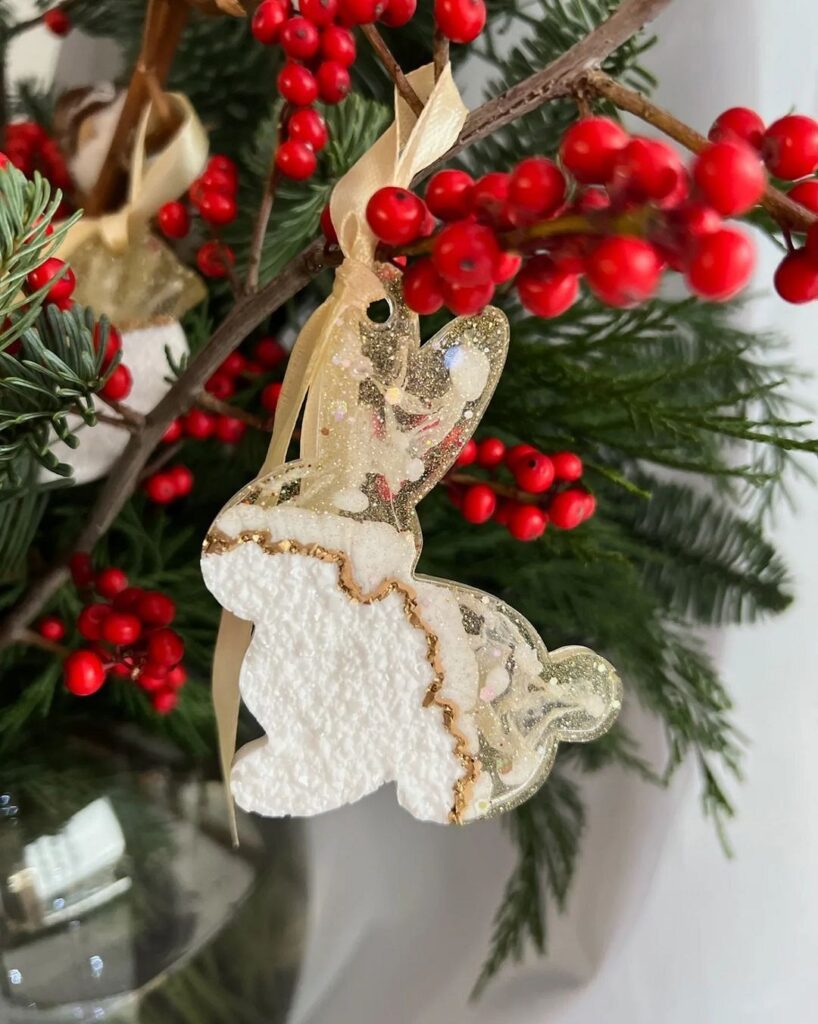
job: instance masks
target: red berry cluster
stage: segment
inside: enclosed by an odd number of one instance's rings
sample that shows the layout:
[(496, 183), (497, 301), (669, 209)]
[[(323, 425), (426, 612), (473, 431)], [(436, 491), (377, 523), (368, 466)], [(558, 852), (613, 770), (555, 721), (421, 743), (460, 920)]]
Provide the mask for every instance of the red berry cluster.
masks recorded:
[[(64, 662), (65, 687), (76, 696), (88, 696), (98, 691), (109, 676), (132, 680), (149, 694), (154, 709), (162, 715), (171, 712), (178, 701), (178, 690), (186, 683), (187, 673), (181, 663), (184, 655), (184, 642), (177, 632), (169, 628), (177, 613), (173, 599), (162, 593), (129, 586), (127, 577), (121, 569), (111, 567), (95, 572), (89, 555), (75, 552), (70, 561), (72, 579), (86, 601), (77, 619), (77, 631), (90, 645), (69, 653)], [(39, 624), (39, 632), (47, 639), (55, 641), (65, 636), (65, 625), (58, 619), (50, 616)]]
[[(188, 193), (189, 205), (182, 201), (174, 201), (164, 204), (157, 213), (157, 225), (162, 233), (171, 240), (179, 240), (187, 236), (192, 226), (189, 206), (193, 208), (213, 233), (235, 221), (237, 213), (238, 170), (235, 162), (225, 155), (215, 154), (209, 158), (204, 173), (191, 184)], [(197, 267), (204, 276), (212, 278), (225, 278), (235, 259), (232, 249), (218, 238), (211, 238), (199, 246), (196, 256)]]
[[(26, 121), (8, 124), (5, 130), (4, 151), (0, 166), (4, 166), (6, 160), (28, 177), (32, 176), (35, 171), (39, 172), (54, 189), (59, 189), (64, 192), (71, 189), (72, 184), (63, 155), (56, 141), (50, 137), (40, 125), (31, 121)], [(58, 218), (67, 216), (70, 210), (64, 200), (56, 213)]]
[[(340, 103), (351, 90), (350, 67), (355, 63), (357, 48), (353, 28), (378, 22), (392, 28), (404, 27), (415, 14), (418, 0), (298, 0), (296, 11), (289, 0), (264, 0), (257, 8), (251, 23), (251, 30), (256, 40), (265, 45), (281, 47), (286, 60), (277, 80), (278, 91), (287, 104), (283, 117), (282, 140), (274, 157), (278, 173), (295, 180), (306, 180), (316, 171), (318, 152), (327, 144), (329, 137), (326, 121), (312, 106), (317, 100), (330, 105)], [(435, 18), (442, 33), (454, 42), (470, 42), (481, 32), (486, 20), (485, 0), (435, 0)]]
[(59, 37), (64, 37), (71, 31), (72, 24), (67, 13), (63, 8), (58, 6), (46, 11), (42, 16), (43, 25), (55, 35)]
[(539, 317), (555, 317), (565, 312), (578, 298), (582, 276), (598, 299), (614, 307), (634, 306), (655, 294), (666, 266), (684, 274), (688, 287), (700, 297), (718, 301), (730, 298), (747, 283), (755, 260), (752, 244), (744, 234), (723, 224), (722, 217), (744, 214), (761, 198), (767, 179), (757, 152), (740, 138), (711, 142), (687, 170), (677, 152), (663, 141), (629, 136), (617, 122), (604, 117), (584, 117), (568, 128), (561, 141), (558, 163), (544, 157), (526, 158), (509, 173), (492, 172), (475, 181), (465, 171), (443, 170), (431, 178), (424, 199), (408, 190), (388, 186), (372, 195), (367, 210), (368, 225), (385, 246), (417, 257), (406, 268), (403, 287), (408, 305), (420, 314), (434, 313), (444, 305), (457, 315), (475, 314), (492, 299), (497, 286), (513, 281), (523, 307)]
[[(586, 490), (576, 486), (582, 476), (583, 466), (580, 457), (570, 451), (546, 455), (527, 443), (508, 447), (499, 438), (489, 437), (477, 443), (473, 438), (465, 445), (447, 482), (450, 497), (469, 523), (480, 524), (492, 520), (505, 526), (513, 538), (522, 541), (533, 541), (541, 536), (550, 522), (557, 528), (567, 530), (574, 529), (594, 514), (596, 506), (595, 498)], [(492, 479), (482, 482), (464, 482), (458, 479), (457, 470), (473, 464), (492, 472)], [(511, 473), (515, 486), (504, 484), (496, 476), (503, 467)]]
[[(231, 353), (206, 383), (205, 390), (216, 399), (223, 402), (231, 400), (245, 383), (250, 383), (260, 376), (279, 371), (287, 357), (287, 351), (275, 338), (268, 336), (258, 340), (253, 349), (253, 357), (249, 358), (238, 351)], [(247, 422), (236, 416), (196, 407), (172, 422), (161, 439), (168, 445), (185, 439), (202, 441), (214, 438), (227, 445), (234, 445), (240, 442), (247, 430)], [(145, 482), (143, 489), (150, 500), (160, 504), (167, 504), (189, 494), (194, 482), (192, 472), (186, 467), (177, 465), (151, 475)], [(260, 392), (261, 406), (270, 415), (274, 414), (282, 385), (278, 380), (265, 385)]]
[[(111, 401), (122, 401), (127, 398), (131, 391), (133, 380), (131, 371), (120, 361), (114, 368), (99, 393), (102, 397)], [(116, 356), (121, 352), (122, 340), (119, 331), (111, 325), (109, 327), (105, 343), (102, 365), (103, 372), (107, 372)], [(98, 349), (101, 342), (100, 325), (96, 325), (94, 335), (94, 345)]]
[[(818, 179), (814, 176), (818, 168), (818, 121), (800, 114), (787, 115), (767, 127), (757, 113), (751, 109), (739, 107), (727, 110), (717, 118), (710, 130), (709, 137), (713, 140), (740, 140), (751, 146), (760, 154), (770, 173), (781, 180), (798, 182), (788, 191), (789, 198), (814, 214), (818, 214)], [(818, 300), (818, 223), (811, 225), (799, 247), (792, 236), (797, 233), (791, 224), (781, 223), (789, 251), (778, 267), (774, 279), (774, 285), (779, 295), (788, 302), (799, 304)]]

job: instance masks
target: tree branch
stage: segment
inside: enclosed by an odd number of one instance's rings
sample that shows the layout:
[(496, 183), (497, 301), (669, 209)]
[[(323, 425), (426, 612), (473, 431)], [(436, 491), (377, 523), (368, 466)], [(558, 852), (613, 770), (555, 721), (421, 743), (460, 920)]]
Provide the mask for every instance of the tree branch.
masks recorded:
[[(679, 120), (669, 112), (659, 107), (639, 93), (620, 84), (601, 71), (595, 69), (585, 76), (584, 83), (591, 91), (609, 100), (617, 107), (632, 114), (655, 127), (695, 154), (709, 144), (709, 140)], [(768, 186), (759, 204), (779, 223), (791, 229), (805, 231), (818, 219), (814, 213), (790, 199), (778, 189)]]
[[(338, 250), (326, 250), (322, 238), (310, 244), (259, 292), (241, 297), (208, 342), (149, 416), (140, 435), (132, 437), (100, 489), (86, 525), (69, 550), (90, 551), (114, 521), (139, 482), (141, 472), (171, 421), (189, 408), (207, 380), (247, 335), (326, 267), (337, 266), (343, 258)], [(550, 100), (570, 94), (579, 80), (663, 9), (671, 0), (625, 0), (609, 19), (547, 67), (475, 110), (469, 117), (457, 143), (440, 162), (446, 162), (466, 147)], [(32, 584), (25, 597), (0, 625), (0, 650), (25, 628), (69, 576), (65, 563), (58, 563)]]
[(420, 115), (423, 110), (424, 105), (406, 77), (400, 65), (390, 50), (385, 41), (373, 24), (360, 25), (361, 30), (393, 81), (397, 90), (416, 116)]

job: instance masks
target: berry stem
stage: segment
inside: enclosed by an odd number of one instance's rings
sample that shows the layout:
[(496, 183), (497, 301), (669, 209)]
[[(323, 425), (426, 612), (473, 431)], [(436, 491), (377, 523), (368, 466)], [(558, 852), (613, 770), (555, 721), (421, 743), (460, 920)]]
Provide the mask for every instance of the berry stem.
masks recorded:
[(250, 247), (245, 290), (248, 294), (257, 291), (263, 246), (275, 201), (279, 179), (275, 161), (285, 125), (290, 113), (290, 104), (284, 103), (280, 112), (273, 146), (268, 167), (264, 191), (254, 225)]
[[(141, 430), (144, 427), (145, 419), (144, 415), (138, 412), (122, 402), (112, 399), (107, 399), (100, 395), (97, 395), (103, 402), (116, 412), (118, 416), (130, 430), (135, 431)], [(104, 422), (111, 422), (113, 417), (105, 417), (105, 414), (97, 414), (97, 418)]]
[(259, 430), (270, 432), (272, 428), (272, 422), (261, 418), (246, 410), (217, 398), (206, 391), (202, 391), (196, 398), (195, 404), (200, 407), (213, 412), (217, 414), (237, 419)]
[(154, 475), (177, 456), (181, 450), (182, 446), (182, 442), (177, 442), (173, 444), (166, 445), (156, 458), (145, 466), (139, 476), (138, 481), (140, 484)]
[(416, 116), (420, 116), (425, 106), (406, 77), (401, 67), (378, 30), (371, 24), (364, 24), (359, 27), (390, 76), (398, 92)]
[[(620, 109), (628, 112), (657, 128), (692, 152), (697, 153), (709, 144), (706, 138), (662, 108), (656, 105), (639, 93), (622, 85), (600, 70), (592, 70), (585, 77), (584, 84), (597, 95), (607, 99)], [(797, 230), (805, 231), (817, 220), (816, 215), (791, 199), (774, 187), (768, 185), (759, 204), (780, 224), (785, 223)]]
[(489, 487), (499, 496), (527, 504), (537, 504), (537, 496), (510, 485), (504, 484), (493, 480), (489, 480), (466, 473), (452, 472), (445, 477), (445, 483), (461, 486), (485, 485)]
[(37, 647), (63, 658), (69, 654), (69, 649), (63, 645), (48, 639), (29, 629), (25, 629), (19, 635), (20, 642)]
[(439, 79), (450, 59), (450, 45), (449, 40), (436, 26), (433, 39), (433, 54), (435, 81)]

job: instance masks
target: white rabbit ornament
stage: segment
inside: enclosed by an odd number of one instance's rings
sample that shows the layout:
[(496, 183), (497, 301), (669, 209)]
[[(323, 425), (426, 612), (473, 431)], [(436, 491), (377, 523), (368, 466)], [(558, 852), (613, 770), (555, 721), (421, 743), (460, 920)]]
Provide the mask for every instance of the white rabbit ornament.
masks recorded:
[(421, 347), (417, 317), (405, 307), (395, 270), (379, 268), (392, 313), (386, 323), (361, 322), (357, 312), (333, 324), (329, 358), (310, 390), (303, 425), (316, 437), (315, 458), (291, 462), (251, 482), (217, 517), (204, 542), (202, 568), (206, 584), (223, 606), (255, 627), (239, 677), (240, 695), (267, 735), (238, 750), (229, 779), (235, 800), (244, 809), (271, 816), (312, 815), (352, 802), (394, 780), (400, 804), (421, 820), (463, 823), (507, 810), (528, 798), (548, 776), (559, 741), (590, 741), (610, 728), (621, 705), (621, 684), (612, 665), (585, 647), (568, 647), (549, 653), (531, 625), (503, 601), (463, 585), (414, 574), (422, 540), (414, 506), (443, 476), (477, 426), (499, 379), (509, 341), (505, 314), (491, 306), (478, 316), (456, 319)]

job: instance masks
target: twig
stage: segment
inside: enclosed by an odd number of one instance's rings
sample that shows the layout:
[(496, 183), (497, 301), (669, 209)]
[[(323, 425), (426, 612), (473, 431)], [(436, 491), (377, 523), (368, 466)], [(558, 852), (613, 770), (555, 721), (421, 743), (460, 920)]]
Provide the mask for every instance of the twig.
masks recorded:
[(95, 417), (98, 422), (113, 426), (136, 434), (140, 428), (136, 425), (118, 416), (111, 415), (97, 410), (95, 413)]
[(267, 172), (264, 191), (255, 222), (251, 241), (245, 289), (250, 294), (258, 289), (259, 274), (264, 242), (278, 187), (278, 175), (275, 162), (276, 156), (280, 143), (283, 129), (290, 112), (290, 104), (284, 104), (279, 116), (274, 143)]
[(272, 423), (248, 411), (217, 398), (206, 391), (201, 391), (195, 398), (196, 405), (220, 415), (236, 419), (256, 429), (269, 432), (272, 427)]
[[(341, 261), (340, 251), (326, 249), (322, 239), (311, 243), (262, 289), (239, 300), (202, 350), (195, 356), (179, 379), (146, 419), (145, 428), (139, 436), (132, 437), (103, 484), (83, 530), (69, 550), (91, 550), (114, 521), (138, 483), (140, 474), (171, 421), (188, 408), (207, 380), (244, 338), (327, 266), (337, 266)], [(471, 113), (459, 140), (444, 158), (444, 162), (468, 146), (554, 97), (569, 95), (578, 80), (668, 5), (671, 0), (626, 0), (608, 20), (546, 68)], [(26, 595), (0, 625), (0, 649), (10, 642), (29, 624), (69, 575), (65, 564), (56, 564), (32, 584)]]
[[(692, 152), (699, 152), (710, 143), (706, 138), (640, 94), (620, 84), (601, 71), (597, 70), (588, 73), (583, 83), (598, 95), (610, 100), (615, 106), (632, 114), (657, 128)], [(760, 202), (761, 206), (778, 222), (792, 229), (805, 231), (818, 219), (816, 215), (791, 199), (774, 187), (768, 186)]]
[(417, 117), (421, 115), (424, 105), (406, 77), (402, 69), (383, 38), (373, 24), (360, 25), (361, 30), (393, 81), (398, 92)]
[(157, 457), (145, 466), (140, 474), (138, 483), (141, 483), (156, 473), (169, 462), (173, 460), (180, 451), (182, 447), (182, 442), (178, 441), (171, 444), (166, 445)]
[[(96, 396), (117, 413), (120, 418), (133, 429), (140, 429), (144, 426), (145, 420), (144, 414), (140, 413), (129, 406), (117, 400), (108, 399), (101, 395)], [(98, 418), (102, 419), (103, 414), (97, 413)]]
[(449, 39), (436, 27), (434, 32), (433, 49), (433, 54), (435, 81), (437, 81), (448, 63), (450, 58), (450, 48)]
[(475, 485), (487, 485), (499, 496), (528, 504), (537, 504), (538, 496), (509, 485), (493, 480), (488, 480), (465, 473), (453, 472), (444, 477), (443, 483), (445, 484), (469, 487)]
[(19, 640), (24, 643), (29, 645), (38, 647), (62, 658), (66, 657), (69, 653), (69, 649), (63, 645), (47, 639), (33, 630), (25, 629), (19, 635)]

